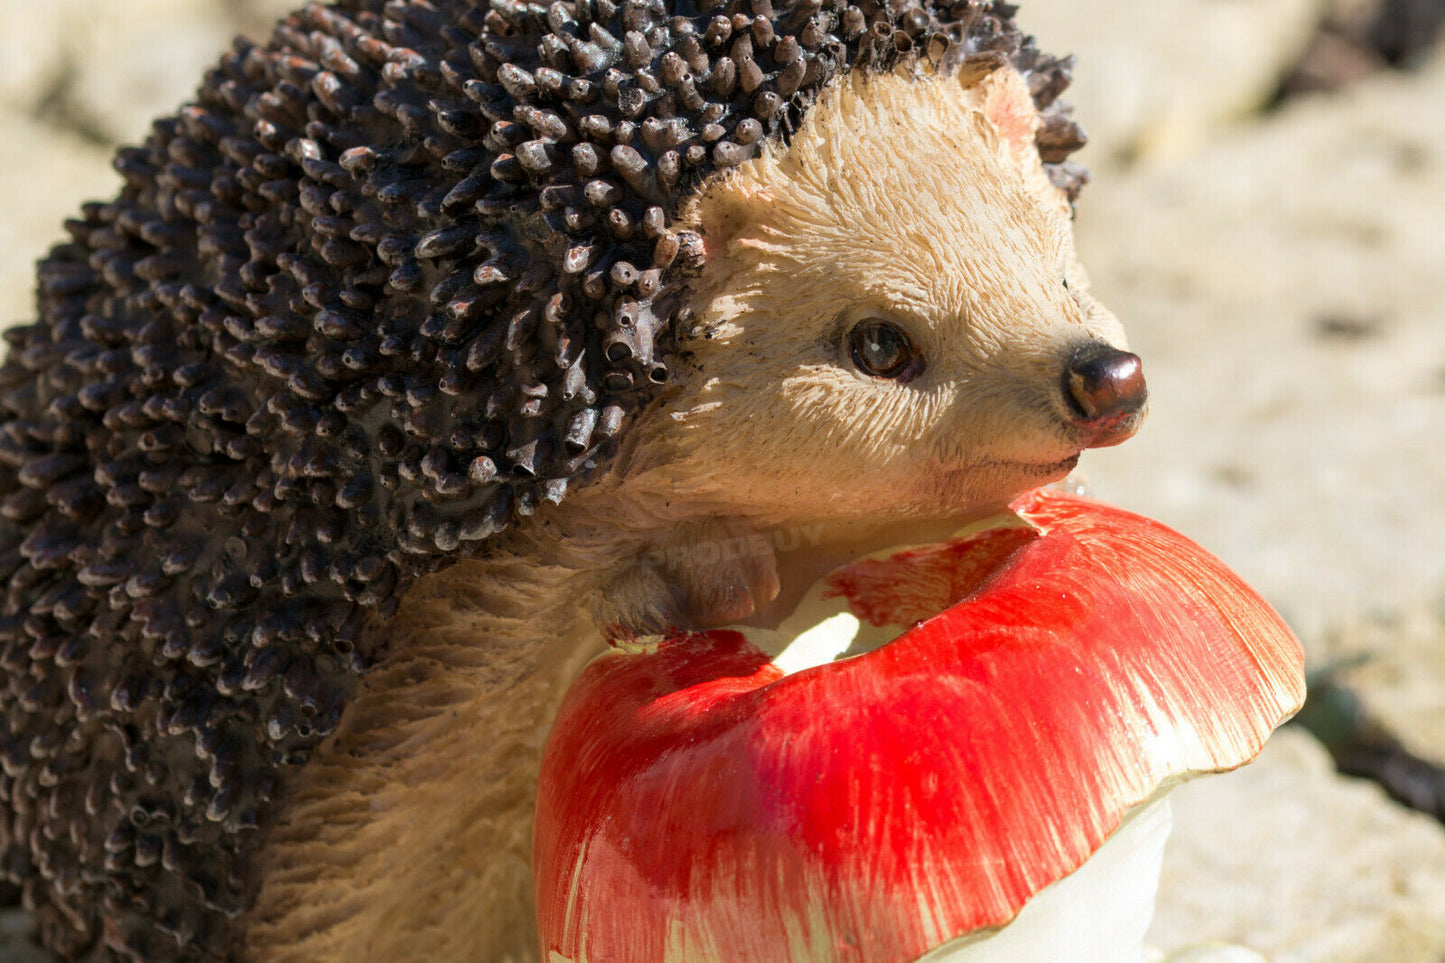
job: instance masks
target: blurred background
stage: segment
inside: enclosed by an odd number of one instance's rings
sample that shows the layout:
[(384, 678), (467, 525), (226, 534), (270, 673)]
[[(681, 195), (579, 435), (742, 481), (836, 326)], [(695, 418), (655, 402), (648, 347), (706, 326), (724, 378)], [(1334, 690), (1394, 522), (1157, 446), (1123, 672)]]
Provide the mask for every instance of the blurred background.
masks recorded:
[[(1071, 99), (1092, 141), (1080, 158), (1094, 174), (1078, 205), (1079, 244), (1099, 295), (1124, 321), (1151, 383), (1151, 419), (1128, 445), (1087, 455), (1080, 470), (1093, 494), (1172, 524), (1223, 557), (1283, 612), (1303, 638), (1317, 683), (1309, 722), (1347, 769), (1370, 773), (1372, 781), (1339, 775), (1324, 745), (1297, 726), (1282, 731), (1255, 766), (1181, 789), (1154, 940), (1162, 951), (1211, 940), (1247, 942), (1279, 963), (1442, 963), (1445, 959), (1445, 827), (1445, 784), (1430, 762), (1445, 762), (1445, 46), (1439, 38), (1445, 0), (1024, 0), (1019, 20), (1046, 50), (1080, 58)], [(32, 266), (82, 199), (110, 196), (119, 184), (107, 163), (115, 145), (143, 138), (150, 118), (174, 109), (236, 32), (258, 37), (294, 0), (0, 0), (0, 326), (30, 319)], [(0, 947), (0, 960), (21, 960), (24, 950)]]

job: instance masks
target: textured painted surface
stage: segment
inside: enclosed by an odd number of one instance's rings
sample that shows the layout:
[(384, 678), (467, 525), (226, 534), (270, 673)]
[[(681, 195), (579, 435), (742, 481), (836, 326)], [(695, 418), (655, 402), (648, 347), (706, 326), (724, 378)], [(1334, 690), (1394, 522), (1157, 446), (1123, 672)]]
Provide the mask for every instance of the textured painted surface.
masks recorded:
[(559, 716), (543, 767), (534, 858), (544, 950), (592, 960), (909, 960), (957, 935), (1008, 922), (1030, 896), (1081, 865), (1126, 812), (1174, 777), (1237, 766), (1255, 755), (1267, 734), (1302, 698), (1301, 653), (1294, 637), (1268, 606), (1219, 563), (1178, 534), (1145, 519), (1072, 496), (1036, 492), (1014, 507), (1040, 530), (967, 598), (874, 652), (785, 675), (742, 632), (722, 630), (671, 639), (642, 654), (610, 653), (585, 670)]
[[(43, 940), (67, 957), (99, 952), (134, 961), (234, 954), (262, 881), (256, 865), (297, 776), (359, 698), (395, 641), (367, 627), (395, 615), (414, 580), (467, 556), (504, 554), (492, 537), (516, 525), (544, 529), (548, 505), (607, 471), (614, 442), (637, 409), (692, 376), (672, 341), (701, 243), (678, 227), (677, 210), (711, 175), (765, 155), (802, 124), (820, 90), (854, 71), (1010, 75), (1017, 90), (1008, 124), (1059, 221), (1079, 176), (1062, 162), (1080, 140), (1060, 101), (1069, 66), (1026, 44), (1003, 4), (612, 3), (535, 5), (339, 0), (305, 5), (261, 44), (240, 41), (206, 77), (194, 101), (116, 157), (125, 185), (113, 201), (85, 205), (40, 267), (36, 322), (7, 330), (8, 355), (0, 372), (0, 721), (0, 869), (36, 909)], [(668, 599), (678, 579), (655, 579), (647, 588)], [(732, 371), (759, 367), (734, 348)], [(676, 491), (645, 507), (654, 519)], [(1058, 394), (1056, 369), (1037, 387)]]

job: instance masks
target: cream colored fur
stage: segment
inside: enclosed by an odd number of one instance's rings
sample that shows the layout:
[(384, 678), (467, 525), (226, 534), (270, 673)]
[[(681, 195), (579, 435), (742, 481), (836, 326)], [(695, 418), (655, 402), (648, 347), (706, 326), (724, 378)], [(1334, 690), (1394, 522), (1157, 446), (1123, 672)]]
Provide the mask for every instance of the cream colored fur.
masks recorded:
[[(1036, 118), (1020, 77), (1007, 67), (984, 77), (847, 76), (827, 90), (787, 149), (775, 149), (713, 183), (684, 211), (685, 226), (701, 236), (704, 260), (684, 328), (677, 386), (639, 418), (608, 474), (503, 540), (489, 561), (464, 563), (415, 585), (393, 623), (371, 627), (391, 644), (386, 663), (371, 673), (336, 733), (291, 781), (279, 824), (260, 855), (260, 901), (246, 920), (249, 957), (257, 961), (518, 961), (535, 959), (528, 861), (532, 793), (544, 733), (566, 683), (602, 640), (744, 619), (775, 623), (793, 594), (834, 561), (891, 542), (916, 541), (1067, 473), (1081, 448), (1061, 391), (1063, 367), (1078, 343), (1092, 339), (1123, 346), (1119, 325), (1090, 299), (1072, 248), (1068, 202), (1049, 183), (1031, 143)], [(854, 370), (844, 340), (850, 326), (873, 316), (903, 325), (925, 353), (927, 369), (909, 384), (878, 380)]]

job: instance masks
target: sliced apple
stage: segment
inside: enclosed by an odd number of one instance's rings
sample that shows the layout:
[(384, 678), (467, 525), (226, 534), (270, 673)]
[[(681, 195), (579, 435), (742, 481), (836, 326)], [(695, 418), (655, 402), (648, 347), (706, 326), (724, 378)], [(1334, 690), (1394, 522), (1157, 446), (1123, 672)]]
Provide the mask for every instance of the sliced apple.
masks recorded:
[[(862, 558), (824, 578), (779, 632), (738, 628), (678, 636), (638, 651), (609, 651), (581, 673), (559, 714), (544, 757), (535, 829), (534, 868), (543, 958), (581, 963), (809, 963), (858, 960), (863, 963), (1026, 958), (962, 954), (986, 938), (1000, 940), (1031, 899), (1087, 919), (1105, 916), (1053, 895), (1125, 822), (1162, 847), (1153, 801), (1179, 779), (1242, 765), (1303, 699), (1302, 652), (1283, 620), (1220, 562), (1182, 536), (1150, 520), (1078, 497), (1040, 490), (1017, 501), (1006, 524), (945, 542)], [(1125, 857), (1125, 874), (1158, 873), (1157, 856)], [(1108, 883), (1083, 887), (1095, 899), (1110, 897)]]

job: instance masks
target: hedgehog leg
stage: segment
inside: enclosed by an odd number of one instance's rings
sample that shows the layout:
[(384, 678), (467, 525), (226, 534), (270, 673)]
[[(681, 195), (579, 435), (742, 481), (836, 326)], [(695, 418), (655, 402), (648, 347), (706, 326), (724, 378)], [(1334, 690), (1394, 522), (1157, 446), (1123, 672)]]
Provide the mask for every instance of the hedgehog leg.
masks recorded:
[[(388, 654), (347, 709), (335, 733), (292, 778), (256, 867), (262, 883), (255, 906), (242, 923), (247, 963), (337, 963), (344, 960), (425, 960), (429, 963), (528, 963), (536, 958), (530, 863), (532, 810), (542, 745), (566, 684), (602, 642), (576, 605), (578, 574), (514, 560), (467, 561), (420, 580), (407, 594), (395, 619), (367, 627), (386, 636)], [(536, 598), (557, 600), (550, 604), (518, 604)]]

